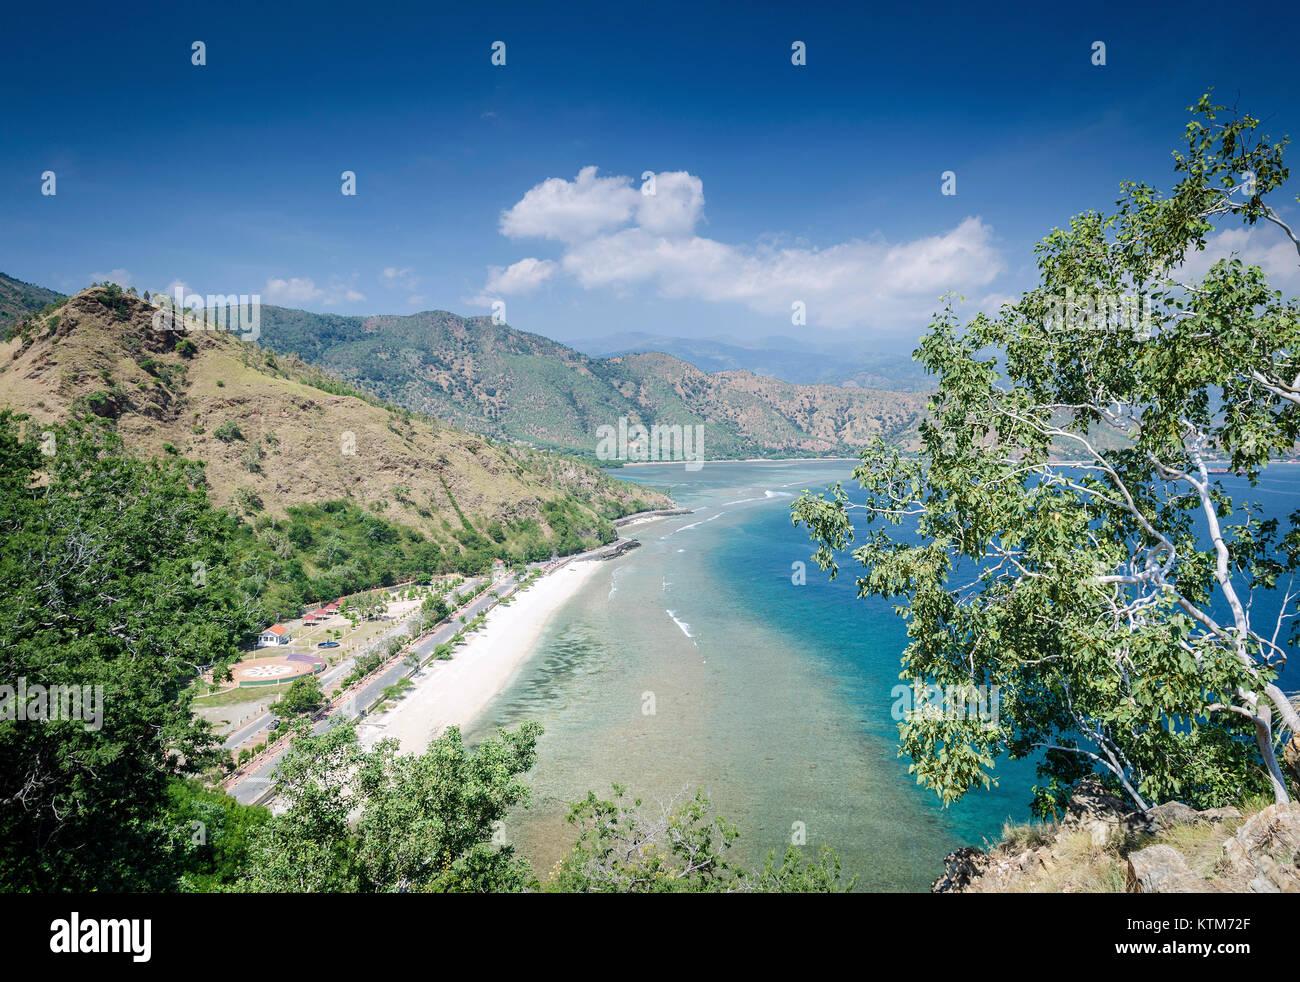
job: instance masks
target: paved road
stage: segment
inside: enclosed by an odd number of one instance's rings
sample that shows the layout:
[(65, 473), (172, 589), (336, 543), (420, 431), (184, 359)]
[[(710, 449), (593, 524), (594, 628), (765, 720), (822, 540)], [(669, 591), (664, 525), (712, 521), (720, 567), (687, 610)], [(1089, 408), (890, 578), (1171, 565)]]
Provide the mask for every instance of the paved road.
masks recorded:
[[(410, 664), (403, 658), (381, 672), (357, 692), (336, 712), (314, 724), (310, 732), (320, 734), (344, 722), (356, 719), (382, 696), (383, 690), (413, 673)], [(505, 593), (515, 587), (517, 580), (510, 578), (487, 590), (453, 615), (453, 619), (435, 630), (414, 648), (422, 660), (430, 655), (438, 644), (449, 641), (461, 627), (459, 617), (463, 614), (467, 623), (498, 601), (493, 592)], [(229, 792), (242, 804), (254, 804), (268, 796), (272, 788), (272, 776), (280, 758), (277, 754), (246, 774)], [(265, 714), (268, 722), (271, 714)]]
[[(275, 718), (274, 713), (267, 711), (252, 719), (227, 737), (223, 745), (226, 750), (236, 751), (251, 739), (269, 731), (270, 724)], [(327, 690), (332, 683), (348, 674), (355, 663), (355, 656), (349, 656), (337, 665), (329, 669), (320, 676), (322, 688)], [(481, 578), (471, 578), (463, 583), (455, 592), (460, 592), (476, 586), (481, 582)], [(409, 618), (380, 637), (380, 641), (393, 631), (404, 626), (413, 618)]]
[[(386, 669), (368, 683), (337, 711), (314, 724), (311, 733), (322, 734), (346, 721), (357, 719), (381, 697), (384, 689), (414, 672), (404, 657)], [(496, 594), (506, 595), (518, 585), (518, 577), (509, 577), (483, 593), (453, 615), (453, 619), (435, 630), (414, 648), (422, 661), (440, 644), (449, 641), (461, 627), (459, 617), (463, 614), (467, 623), (498, 601)], [(228, 792), (244, 805), (265, 802), (271, 797), (274, 783), (273, 777), (280, 755), (276, 754), (242, 777), (238, 783), (228, 788)], [(627, 540), (619, 539), (612, 543), (550, 563), (533, 563), (528, 569), (546, 569), (550, 572), (571, 562), (613, 555), (628, 545)]]

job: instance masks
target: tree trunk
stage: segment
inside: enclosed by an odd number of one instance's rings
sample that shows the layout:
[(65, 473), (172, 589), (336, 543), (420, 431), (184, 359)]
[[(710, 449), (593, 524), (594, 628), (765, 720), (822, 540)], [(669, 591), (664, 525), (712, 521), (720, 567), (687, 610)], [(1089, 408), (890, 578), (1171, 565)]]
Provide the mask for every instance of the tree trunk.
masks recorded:
[(1258, 745), (1267, 769), (1275, 798), (1275, 803), (1288, 803), (1290, 799), (1283, 774), (1279, 766), (1273, 746), (1272, 731), (1267, 719), (1261, 718), (1256, 720), (1256, 732)]

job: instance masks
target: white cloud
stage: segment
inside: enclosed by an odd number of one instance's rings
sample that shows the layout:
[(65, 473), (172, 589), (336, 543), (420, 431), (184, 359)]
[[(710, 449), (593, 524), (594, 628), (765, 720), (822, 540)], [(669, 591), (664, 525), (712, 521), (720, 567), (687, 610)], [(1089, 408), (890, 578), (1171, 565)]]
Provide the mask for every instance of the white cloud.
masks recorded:
[(277, 278), (269, 278), (263, 290), (263, 294), (265, 298), (274, 302), (290, 302), (299, 303), (308, 302), (316, 298), (320, 293), (311, 279), (294, 277), (288, 280)]
[(317, 303), (323, 306), (335, 306), (344, 302), (359, 302), (365, 300), (365, 296), (349, 284), (333, 281), (326, 287), (317, 287), (311, 278), (294, 277), (287, 280), (282, 278), (269, 278), (262, 290), (262, 300), (274, 303), (302, 304), (307, 303)]
[(1235, 253), (1245, 264), (1260, 267), (1276, 286), (1286, 284), (1300, 287), (1300, 259), (1295, 246), (1276, 226), (1261, 224), (1251, 227), (1237, 227), (1225, 229), (1208, 237), (1205, 250), (1188, 254), (1180, 270), (1180, 275), (1198, 279), (1204, 276), (1214, 263)]
[(637, 224), (650, 233), (670, 237), (692, 234), (700, 216), (704, 205), (703, 184), (701, 179), (685, 171), (660, 173), (654, 177), (654, 194), (639, 193), (640, 198), (637, 210)]
[(483, 291), (489, 294), (517, 294), (531, 292), (556, 273), (560, 267), (552, 260), (540, 260), (530, 257), (519, 261), (505, 268), (491, 266), (489, 280)]
[(559, 262), (529, 258), (505, 268), (491, 267), (484, 295), (527, 291), (562, 271), (585, 290), (609, 289), (622, 294), (646, 288), (665, 298), (740, 303), (762, 314), (790, 317), (795, 301), (805, 304), (809, 323), (832, 328), (872, 326), (885, 330), (922, 327), (947, 291), (984, 294), (1003, 268), (991, 227), (977, 217), (967, 217), (951, 229), (921, 239), (892, 243), (881, 238), (857, 239), (821, 248), (767, 243), (726, 243), (695, 234), (705, 202), (702, 179), (683, 171), (655, 174), (655, 195), (642, 194), (629, 177), (597, 177), (597, 167), (585, 167), (573, 182), (554, 177), (535, 186), (501, 216), (500, 230), (505, 236), (553, 239), (566, 244)]
[(629, 221), (638, 204), (639, 192), (631, 188), (628, 177), (596, 177), (598, 167), (590, 166), (582, 169), (573, 182), (558, 178), (550, 178), (530, 189), (519, 202), (501, 214), (499, 226), (501, 233), (511, 238), (538, 237), (570, 242), (584, 240), (604, 230), (619, 226)]
[(131, 286), (133, 277), (129, 272), (124, 269), (118, 268), (105, 272), (95, 272), (90, 275), (91, 281), (96, 283), (108, 281), (116, 284), (121, 287), (125, 288)]

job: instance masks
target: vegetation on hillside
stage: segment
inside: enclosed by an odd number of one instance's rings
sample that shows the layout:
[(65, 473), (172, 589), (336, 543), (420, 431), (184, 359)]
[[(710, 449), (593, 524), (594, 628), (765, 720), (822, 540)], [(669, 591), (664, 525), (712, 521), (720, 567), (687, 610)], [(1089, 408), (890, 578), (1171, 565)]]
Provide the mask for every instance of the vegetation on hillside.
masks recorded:
[(515, 564), (565, 554), (611, 541), (615, 517), (671, 503), (659, 493), (620, 481), (569, 457), (479, 439), (361, 391), (291, 357), (278, 356), (221, 331), (156, 331), (150, 323), (154, 307), (109, 283), (70, 297), (57, 313), (24, 320), (0, 356), (0, 400), (30, 415), (38, 428), (83, 415), (111, 421), (127, 449), (140, 456), (192, 459), (194, 480), (206, 486), (213, 503), (238, 516), (236, 571), (245, 592), (262, 597), (271, 616), (291, 616), (307, 603), (378, 586), (450, 572), (481, 573), (497, 556)]
[(40, 434), (24, 433), (11, 412), (0, 409), (0, 676), (7, 685), (70, 686), (84, 717), (88, 699), (100, 705), (99, 719), (24, 719), (9, 705), (0, 725), (0, 881), (7, 890), (157, 890), (170, 885), (179, 846), (191, 833), (168, 820), (169, 782), (176, 775), (198, 772), (212, 760), (210, 728), (191, 713), (189, 683), (202, 665), (234, 656), (238, 642), (256, 627), (256, 608), (234, 583), (230, 563), (235, 532), (233, 520), (212, 508), (191, 464), (179, 460), (143, 461), (123, 453), (120, 440), (103, 424), (77, 424)]
[(412, 315), (354, 318), (264, 307), (261, 343), (281, 353), (292, 352), (393, 402), (441, 417), (474, 431), (595, 458), (598, 426), (616, 426), (621, 418), (646, 425), (704, 425), (705, 455), (711, 459), (777, 455), (804, 456), (854, 452), (876, 435), (903, 446), (912, 446), (925, 398), (916, 394), (793, 384), (744, 372), (707, 373), (665, 354), (635, 354), (605, 359), (592, 358), (551, 340), (495, 323), (488, 317), (465, 318), (439, 311)]
[(15, 279), (0, 273), (0, 337), (7, 337), (18, 323), (38, 311), (46, 315), (54, 313), (65, 297), (54, 291)]

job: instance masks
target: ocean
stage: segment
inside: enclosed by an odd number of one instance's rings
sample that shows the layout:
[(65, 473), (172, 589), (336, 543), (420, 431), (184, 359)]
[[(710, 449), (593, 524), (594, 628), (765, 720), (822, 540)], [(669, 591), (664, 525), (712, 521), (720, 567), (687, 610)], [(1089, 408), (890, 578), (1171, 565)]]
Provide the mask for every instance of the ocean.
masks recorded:
[[(1027, 821), (1033, 763), (999, 760), (999, 787), (974, 792), (948, 808), (915, 782), (897, 751), (897, 727), (891, 713), (906, 634), (889, 600), (856, 598), (855, 565), (847, 556), (834, 583), (810, 561), (806, 529), (792, 527), (788, 506), (802, 489), (819, 490), (840, 479), (859, 496), (847, 461), (709, 463), (693, 473), (679, 464), (623, 469), (616, 476), (664, 489), (693, 513), (627, 529), (643, 546), (607, 564), (552, 618), (520, 672), (466, 731), (471, 742), (531, 718), (543, 724), (530, 808), (510, 816), (506, 833), (543, 875), (573, 841), (567, 806), (591, 790), (607, 798), (615, 781), (650, 809), (702, 787), (717, 811), (741, 830), (732, 857), (752, 867), (802, 830), (809, 853), (829, 843), (864, 891), (925, 891), (952, 849), (996, 839), (1005, 821)], [(1274, 465), (1252, 494), (1270, 514), (1283, 515), (1300, 506), (1300, 466)], [(1230, 476), (1224, 482), (1238, 493), (1247, 482)], [(1300, 664), (1287, 672), (1294, 689)]]

